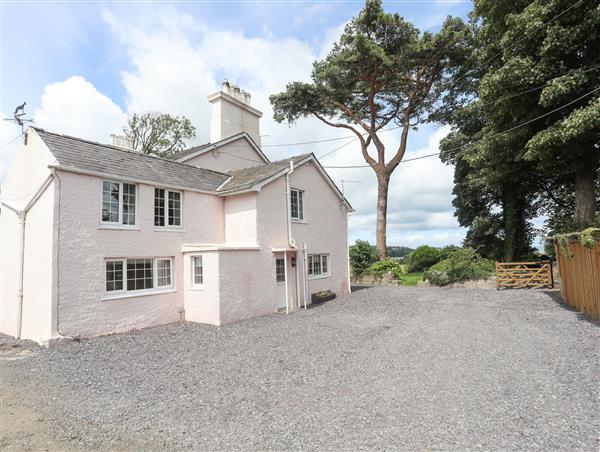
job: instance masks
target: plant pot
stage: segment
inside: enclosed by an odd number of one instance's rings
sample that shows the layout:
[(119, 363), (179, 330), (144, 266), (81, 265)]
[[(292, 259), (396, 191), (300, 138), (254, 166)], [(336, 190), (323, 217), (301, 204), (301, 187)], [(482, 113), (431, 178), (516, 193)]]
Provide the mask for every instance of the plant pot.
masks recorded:
[(311, 294), (311, 300), (313, 304), (317, 304), (325, 302), (336, 298), (336, 294), (329, 290), (328, 291), (324, 291)]

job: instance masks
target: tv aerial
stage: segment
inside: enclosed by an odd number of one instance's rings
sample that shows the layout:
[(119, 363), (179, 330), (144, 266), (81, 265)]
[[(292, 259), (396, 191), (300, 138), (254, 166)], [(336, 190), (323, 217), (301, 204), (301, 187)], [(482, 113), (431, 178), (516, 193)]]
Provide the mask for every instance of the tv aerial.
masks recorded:
[(26, 114), (25, 110), (26, 102), (23, 102), (23, 104), (17, 106), (14, 111), (13, 118), (4, 118), (5, 121), (9, 121), (21, 126), (22, 133), (24, 133), (25, 124), (34, 122), (33, 118), (29, 119), (25, 118)]

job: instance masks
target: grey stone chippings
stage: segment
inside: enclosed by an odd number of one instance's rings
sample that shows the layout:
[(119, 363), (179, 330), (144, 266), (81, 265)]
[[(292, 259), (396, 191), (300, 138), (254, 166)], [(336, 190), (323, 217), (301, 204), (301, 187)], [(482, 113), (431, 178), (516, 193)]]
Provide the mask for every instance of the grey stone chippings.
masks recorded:
[(268, 316), (219, 327), (188, 323), (151, 328), (128, 334), (101, 337), (49, 348), (27, 347), (34, 352), (25, 358), (2, 362), (3, 378), (8, 386), (30, 387), (30, 393), (39, 393), (39, 407), (54, 436), (69, 449), (136, 449), (169, 450), (262, 449), (541, 450), (598, 450), (600, 425), (600, 325), (569, 309), (545, 291), (496, 291), (473, 289), (381, 287), (361, 290), (306, 311)]

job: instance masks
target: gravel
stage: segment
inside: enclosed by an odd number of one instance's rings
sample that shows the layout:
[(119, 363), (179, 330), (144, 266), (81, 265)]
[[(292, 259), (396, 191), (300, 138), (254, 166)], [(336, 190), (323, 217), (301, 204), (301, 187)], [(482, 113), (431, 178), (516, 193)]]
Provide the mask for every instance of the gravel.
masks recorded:
[[(16, 390), (41, 414), (46, 436), (65, 449), (237, 449), (351, 449), (506, 450), (527, 449), (598, 450), (600, 425), (600, 325), (563, 305), (551, 292), (401, 287), (378, 287), (361, 290), (307, 311), (262, 317), (220, 328), (192, 323), (176, 324), (67, 344), (47, 349), (27, 344), (16, 360), (11, 341), (4, 337), (2, 347), (11, 350), (11, 358), (2, 360), (2, 386)], [(33, 443), (14, 435), (0, 445), (19, 449)]]

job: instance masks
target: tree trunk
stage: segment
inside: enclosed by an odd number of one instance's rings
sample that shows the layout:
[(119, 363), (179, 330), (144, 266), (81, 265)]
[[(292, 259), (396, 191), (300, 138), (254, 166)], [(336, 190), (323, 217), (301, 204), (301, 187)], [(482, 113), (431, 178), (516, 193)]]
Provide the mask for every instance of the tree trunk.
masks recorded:
[(505, 262), (517, 261), (527, 258), (531, 250), (530, 235), (527, 225), (526, 214), (527, 200), (522, 196), (523, 191), (517, 185), (504, 188), (503, 203), (504, 231), (503, 258)]
[(386, 237), (387, 217), (387, 211), (388, 195), (390, 176), (387, 172), (383, 171), (379, 172), (376, 172), (378, 184), (377, 215), (376, 238), (376, 246), (380, 252), (381, 258), (387, 257), (387, 241)]
[(596, 213), (596, 181), (598, 165), (598, 157), (594, 151), (591, 151), (588, 158), (582, 160), (582, 165), (577, 169), (575, 177), (575, 213), (574, 218), (576, 223), (583, 228), (591, 226), (594, 224)]

